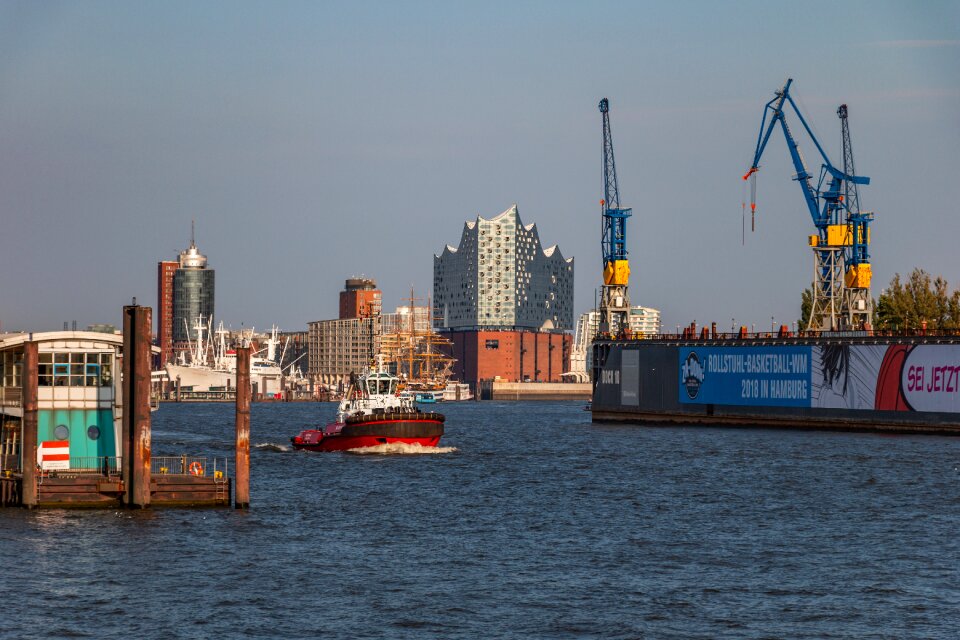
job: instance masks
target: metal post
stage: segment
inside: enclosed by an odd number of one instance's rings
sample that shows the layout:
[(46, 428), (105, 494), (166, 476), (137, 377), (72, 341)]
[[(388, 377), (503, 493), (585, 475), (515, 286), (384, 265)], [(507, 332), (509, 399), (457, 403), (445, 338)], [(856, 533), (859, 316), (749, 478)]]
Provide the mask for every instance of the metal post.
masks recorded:
[(152, 308), (133, 305), (124, 307), (124, 345), (122, 394), (123, 398), (123, 454), (122, 467), (125, 491), (124, 502), (127, 507), (147, 508), (150, 504), (151, 459), (150, 374), (150, 345)]
[(249, 496), (250, 428), (250, 413), (251, 393), (250, 370), (250, 346), (237, 347), (236, 388), (236, 446), (235, 483), (235, 509), (248, 509), (250, 500)]
[(34, 341), (24, 342), (24, 357), (21, 371), (22, 405), (22, 423), (23, 433), (21, 443), (21, 460), (22, 482), (21, 493), (23, 505), (29, 508), (36, 507), (38, 502), (37, 479), (38, 412), (38, 343)]

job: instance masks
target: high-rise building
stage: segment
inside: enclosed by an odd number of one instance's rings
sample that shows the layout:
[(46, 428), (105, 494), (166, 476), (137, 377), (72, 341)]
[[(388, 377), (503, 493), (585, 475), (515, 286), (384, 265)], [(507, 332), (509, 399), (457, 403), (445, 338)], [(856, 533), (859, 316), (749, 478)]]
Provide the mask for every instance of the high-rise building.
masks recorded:
[(571, 337), (567, 332), (573, 328), (573, 307), (574, 259), (564, 258), (556, 245), (543, 249), (535, 223), (524, 226), (516, 205), (489, 220), (478, 216), (474, 222), (465, 222), (458, 248), (447, 245), (439, 256), (434, 255), (434, 305), (436, 312), (434, 323), (452, 343), (455, 376), (468, 383), (494, 378), (510, 381), (559, 381), (569, 365)]
[(215, 283), (215, 271), (207, 267), (207, 257), (200, 253), (192, 237), (190, 247), (180, 253), (178, 265), (173, 277), (173, 323), (172, 331), (174, 354), (189, 348), (189, 341), (197, 339), (195, 325), (200, 317), (205, 323), (214, 317)]
[(574, 258), (565, 259), (556, 245), (543, 249), (535, 223), (524, 226), (514, 205), (489, 221), (479, 216), (474, 222), (465, 222), (458, 248), (447, 245), (439, 256), (434, 256), (434, 303), (438, 311), (437, 326), (446, 329), (525, 329), (555, 331), (569, 331), (573, 329)]
[(373, 279), (359, 278), (346, 279), (344, 290), (340, 292), (339, 305), (339, 319), (372, 317), (380, 314), (382, 294)]
[(171, 361), (173, 352), (173, 281), (175, 272), (179, 266), (179, 261), (159, 261), (158, 266), (158, 286), (156, 319), (157, 317), (156, 343), (161, 348), (160, 361), (161, 365)]
[(360, 374), (367, 370), (380, 348), (382, 295), (374, 280), (363, 278), (346, 279), (344, 290), (339, 293), (339, 319), (309, 322), (307, 336), (307, 373), (313, 383), (333, 388), (344, 387), (349, 381), (352, 374)]

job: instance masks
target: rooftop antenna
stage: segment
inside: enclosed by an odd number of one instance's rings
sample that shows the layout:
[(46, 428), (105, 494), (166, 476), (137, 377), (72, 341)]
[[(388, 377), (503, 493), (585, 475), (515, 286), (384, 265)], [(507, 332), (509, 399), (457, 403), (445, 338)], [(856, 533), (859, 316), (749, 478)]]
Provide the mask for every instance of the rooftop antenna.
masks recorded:
[(195, 219), (191, 219), (191, 247), (195, 247)]

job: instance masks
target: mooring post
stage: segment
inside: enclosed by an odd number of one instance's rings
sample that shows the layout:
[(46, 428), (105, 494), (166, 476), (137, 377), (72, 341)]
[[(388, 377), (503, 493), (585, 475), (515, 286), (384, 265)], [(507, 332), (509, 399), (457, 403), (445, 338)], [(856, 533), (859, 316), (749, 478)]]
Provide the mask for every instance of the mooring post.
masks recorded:
[(124, 343), (123, 366), (123, 447), (122, 474), (125, 489), (124, 502), (127, 507), (147, 508), (150, 504), (151, 456), (150, 377), (150, 343), (152, 320), (151, 308), (132, 305), (124, 307), (124, 322), (123, 331)]
[(235, 472), (235, 509), (249, 509), (249, 479), (250, 447), (249, 443), (250, 433), (250, 410), (251, 396), (250, 363), (251, 349), (248, 345), (237, 349), (236, 380), (236, 449)]
[(23, 505), (29, 508), (34, 508), (38, 504), (37, 476), (38, 414), (38, 343), (34, 341), (24, 342), (24, 355), (21, 373), (22, 405), (22, 421), (23, 433), (21, 443), (21, 460), (22, 482), (21, 493)]

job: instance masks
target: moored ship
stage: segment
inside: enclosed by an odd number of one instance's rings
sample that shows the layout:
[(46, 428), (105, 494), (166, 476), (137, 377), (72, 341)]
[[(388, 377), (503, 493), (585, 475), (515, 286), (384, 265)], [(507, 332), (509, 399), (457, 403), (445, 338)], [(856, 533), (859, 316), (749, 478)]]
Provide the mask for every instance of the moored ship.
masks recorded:
[[(198, 318), (194, 328), (196, 339), (190, 343), (189, 358), (184, 353), (178, 363), (167, 363), (164, 367), (168, 381), (178, 382), (182, 390), (189, 392), (234, 391), (236, 386), (236, 351), (227, 347), (226, 332), (221, 322), (217, 331), (211, 331), (210, 322), (204, 323), (202, 318)], [(285, 373), (277, 362), (277, 330), (275, 326), (266, 342), (266, 347), (258, 353), (266, 352), (265, 357), (255, 354), (251, 359), (251, 382), (261, 395), (272, 395), (281, 391), (281, 379)], [(216, 340), (205, 339), (205, 334), (216, 334)], [(294, 374), (291, 366), (287, 375)]]

